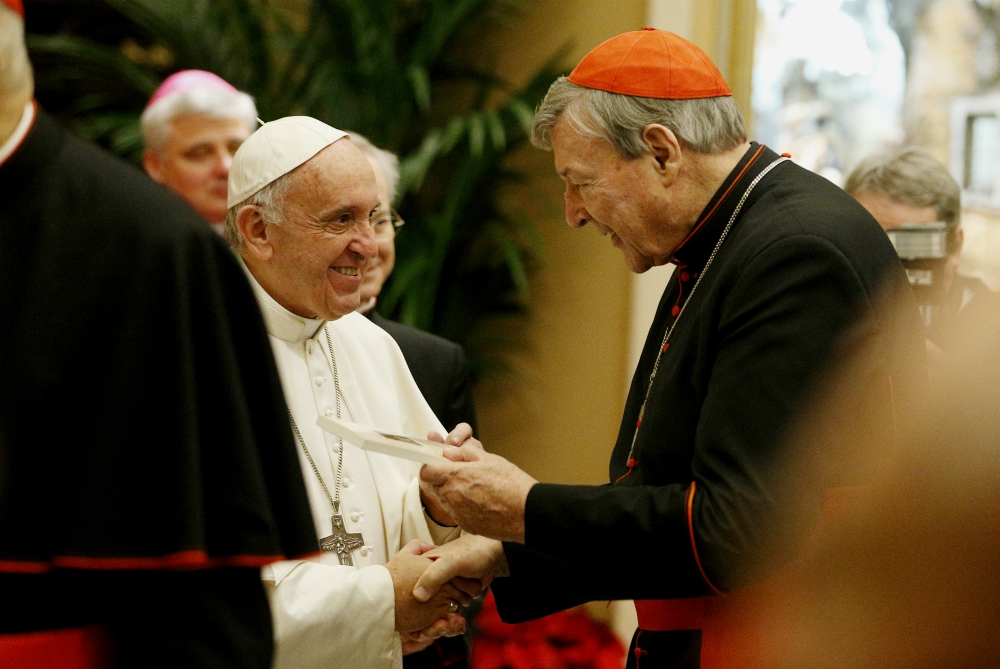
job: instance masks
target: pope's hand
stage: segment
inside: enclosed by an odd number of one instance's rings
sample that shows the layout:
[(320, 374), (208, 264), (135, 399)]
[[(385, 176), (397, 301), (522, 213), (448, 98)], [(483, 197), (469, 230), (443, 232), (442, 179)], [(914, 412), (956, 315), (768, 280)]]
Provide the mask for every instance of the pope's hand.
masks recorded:
[[(537, 481), (504, 458), (485, 452), (479, 442), (472, 438), (471, 429), (460, 447), (445, 447), (444, 454), (452, 463), (423, 465), (420, 476), (425, 494), (435, 496), (443, 509), (463, 530), (495, 539), (524, 542), (524, 512), (528, 492)], [(461, 425), (447, 439), (451, 443), (465, 433)]]
[(406, 656), (423, 650), (430, 646), (435, 640), (443, 636), (448, 637), (462, 635), (466, 630), (466, 620), (460, 614), (450, 612), (447, 619), (437, 621), (424, 630), (408, 633), (400, 633), (402, 651), (402, 655)]
[(451, 446), (457, 447), (461, 446), (467, 442), (471, 445), (475, 445), (482, 449), (482, 444), (473, 438), (473, 432), (471, 426), (467, 423), (463, 423), (458, 424), (446, 437), (442, 437), (439, 433), (433, 431), (428, 434), (428, 439), (442, 443)]
[(500, 542), (481, 536), (467, 534), (442, 546), (432, 549), (423, 555), (434, 561), (419, 578), (414, 588), (413, 595), (418, 601), (427, 601), (435, 597), (441, 588), (458, 579), (476, 579), (484, 591), (495, 578), (508, 575), (508, 569), (505, 555)]
[(395, 614), (396, 630), (400, 632), (414, 632), (430, 628), (439, 621), (448, 621), (454, 607), (453, 603), (459, 606), (467, 606), (482, 590), (479, 579), (459, 578), (452, 579), (430, 598), (418, 601), (413, 596), (412, 592), (420, 575), (434, 563), (425, 554), (436, 547), (417, 540), (412, 540), (384, 566), (389, 570), (393, 582), (395, 598)]

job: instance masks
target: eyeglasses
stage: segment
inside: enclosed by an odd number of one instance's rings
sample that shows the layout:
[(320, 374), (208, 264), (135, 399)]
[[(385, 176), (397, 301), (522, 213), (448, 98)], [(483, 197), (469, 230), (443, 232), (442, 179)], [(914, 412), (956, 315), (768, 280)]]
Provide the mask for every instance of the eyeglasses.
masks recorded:
[(388, 240), (393, 239), (398, 229), (403, 226), (405, 222), (393, 208), (389, 208), (388, 216), (385, 212), (380, 213), (372, 223), (375, 237), (382, 240)]

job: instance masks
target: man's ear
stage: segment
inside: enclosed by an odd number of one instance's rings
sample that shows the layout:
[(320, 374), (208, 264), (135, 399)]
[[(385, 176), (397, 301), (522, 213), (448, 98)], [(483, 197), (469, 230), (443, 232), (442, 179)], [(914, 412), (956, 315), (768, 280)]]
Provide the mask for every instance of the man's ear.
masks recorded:
[(263, 218), (258, 207), (254, 205), (247, 205), (238, 210), (236, 218), (236, 227), (244, 242), (245, 251), (258, 260), (269, 260), (273, 254), (273, 226), (269, 225)]
[(147, 148), (144, 152), (142, 159), (142, 164), (144, 169), (151, 178), (158, 183), (163, 183), (162, 178), (162, 159), (160, 155), (153, 151)]
[(642, 139), (649, 148), (657, 170), (669, 185), (675, 179), (680, 167), (682, 156), (682, 148), (680, 140), (672, 130), (660, 124), (649, 124), (642, 130)]

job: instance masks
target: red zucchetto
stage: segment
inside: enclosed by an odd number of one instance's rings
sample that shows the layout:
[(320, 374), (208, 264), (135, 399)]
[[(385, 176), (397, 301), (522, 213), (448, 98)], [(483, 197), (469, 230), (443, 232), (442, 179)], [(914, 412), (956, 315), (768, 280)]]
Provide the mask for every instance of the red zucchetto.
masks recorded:
[(581, 86), (625, 95), (666, 99), (687, 99), (731, 96), (732, 92), (716, 66), (702, 50), (691, 42), (673, 33), (651, 28), (624, 33), (604, 42), (589, 52), (570, 74), (567, 80)]
[(20, 16), (23, 20), (24, 16), (24, 11), (23, 7), (22, 0), (0, 0), (5, 5)]

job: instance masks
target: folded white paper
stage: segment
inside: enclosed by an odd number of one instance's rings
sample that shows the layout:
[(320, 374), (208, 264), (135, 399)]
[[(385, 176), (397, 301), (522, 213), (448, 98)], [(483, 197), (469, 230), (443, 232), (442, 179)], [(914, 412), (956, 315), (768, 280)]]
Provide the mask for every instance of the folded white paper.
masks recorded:
[(380, 432), (371, 427), (320, 415), (316, 424), (323, 429), (362, 449), (407, 459), (426, 464), (449, 462), (442, 454), (444, 445), (430, 440)]

